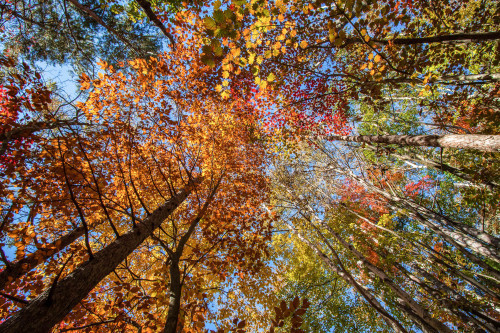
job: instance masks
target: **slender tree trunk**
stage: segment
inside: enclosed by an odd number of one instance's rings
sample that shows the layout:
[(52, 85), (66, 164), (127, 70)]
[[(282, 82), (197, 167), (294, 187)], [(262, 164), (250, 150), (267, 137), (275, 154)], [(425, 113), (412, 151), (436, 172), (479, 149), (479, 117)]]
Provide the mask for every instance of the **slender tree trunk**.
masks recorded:
[(3, 290), (7, 284), (19, 278), (33, 269), (40, 264), (72, 243), (77, 239), (84, 234), (84, 227), (80, 226), (69, 233), (63, 236), (46, 246), (39, 248), (34, 252), (14, 263), (10, 263), (0, 274), (0, 290)]
[(484, 135), (466, 134), (464, 135), (371, 135), (349, 136), (341, 136), (335, 135), (327, 136), (326, 139), (330, 141), (342, 141), (364, 143), (370, 143), (395, 144), (403, 146), (436, 147), (447, 148), (476, 149), (482, 151), (493, 152), (500, 151), (500, 135)]
[[(419, 304), (407, 293), (396, 284), (392, 280), (385, 272), (370, 262), (363, 254), (356, 250), (354, 246), (346, 241), (327, 224), (318, 219), (320, 222), (328, 231), (344, 248), (352, 253), (357, 259), (361, 261), (366, 268), (376, 276), (396, 294), (417, 317), (420, 324), (427, 326), (438, 332), (452, 332), (443, 323), (433, 318), (429, 312)], [(328, 241), (321, 231), (315, 226), (313, 222), (309, 222), (332, 251), (333, 248), (330, 246)]]
[(487, 264), (480, 258), (468, 251), (467, 249), (495, 261), (500, 262), (499, 250), (500, 248), (500, 240), (493, 236), (483, 232), (473, 227), (460, 223), (454, 221), (409, 199), (399, 197), (373, 185), (356, 175), (351, 170), (347, 171), (336, 168), (331, 168), (332, 170), (345, 175), (355, 180), (365, 187), (385, 197), (396, 208), (405, 208), (409, 210), (410, 215), (419, 220), (424, 225), (432, 230), (449, 242), (455, 246), (470, 259), (487, 270), (498, 279), (500, 273)]
[(459, 169), (446, 164), (431, 160), (420, 155), (413, 157), (408, 155), (404, 155), (394, 154), (391, 153), (391, 155), (400, 159), (403, 160), (415, 162), (435, 169), (443, 171), (467, 181), (474, 183), (478, 182), (489, 188), (492, 191), (500, 185), (493, 182), (473, 179), (470, 175), (463, 171)]
[(149, 236), (158, 228), (161, 224), (188, 196), (192, 192), (193, 186), (201, 181), (199, 177), (154, 211), (132, 230), (120, 237), (100, 251), (94, 254), (94, 258), (83, 264), (50, 288), (34, 299), (25, 307), (13, 315), (0, 326), (0, 331), (4, 333), (16, 333), (47, 332), (60, 321), (104, 278), (110, 273)]

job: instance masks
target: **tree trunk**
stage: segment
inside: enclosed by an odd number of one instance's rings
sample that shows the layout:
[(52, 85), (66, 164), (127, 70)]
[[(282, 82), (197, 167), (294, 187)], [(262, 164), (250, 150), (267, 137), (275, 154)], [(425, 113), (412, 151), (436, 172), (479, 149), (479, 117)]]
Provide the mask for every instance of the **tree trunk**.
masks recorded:
[(167, 315), (166, 323), (164, 329), (164, 333), (177, 333), (177, 328), (178, 318), (180, 310), (180, 305), (182, 288), (181, 277), (179, 266), (179, 260), (178, 256), (173, 256), (176, 258), (172, 258), (170, 265), (170, 274), (169, 307)]
[[(320, 222), (328, 231), (344, 248), (352, 253), (357, 259), (361, 261), (366, 268), (376, 276), (397, 295), (406, 306), (410, 308), (412, 312), (416, 315), (420, 324), (431, 328), (437, 332), (452, 332), (443, 323), (433, 318), (429, 312), (419, 304), (407, 293), (391, 280), (393, 279), (386, 275), (384, 271), (371, 263), (363, 254), (356, 250), (354, 246), (346, 241), (331, 228), (328, 224), (324, 223), (319, 220)], [(320, 230), (318, 230), (314, 223), (310, 222), (313, 227), (331, 250), (333, 250), (326, 238)]]
[[(405, 37), (390, 39), (371, 39), (368, 43), (374, 43), (378, 45), (386, 45), (390, 44), (399, 45), (416, 45), (434, 43), (456, 44), (461, 43), (476, 43), (484, 41), (495, 40), (500, 39), (500, 31), (495, 31), (493, 32), (463, 33), (423, 37)], [(354, 44), (363, 44), (366, 42), (358, 37), (354, 37), (345, 39), (345, 45)]]
[(414, 162), (439, 170), (443, 171), (467, 181), (474, 183), (478, 183), (482, 184), (487, 187), (492, 191), (500, 186), (494, 182), (487, 181), (483, 180), (476, 180), (469, 175), (465, 172), (449, 165), (425, 158), (425, 157), (418, 155), (414, 157), (408, 155), (404, 155), (394, 154), (391, 153), (391, 155), (402, 160), (410, 161)]
[(69, 233), (52, 242), (48, 245), (38, 249), (34, 252), (14, 263), (10, 263), (0, 274), (0, 290), (3, 290), (8, 283), (12, 282), (27, 273), (46, 260), (63, 249), (84, 234), (84, 227), (80, 226)]
[(349, 136), (341, 136), (335, 135), (327, 136), (326, 139), (330, 141), (342, 141), (364, 143), (370, 143), (395, 144), (403, 146), (437, 147), (446, 148), (475, 149), (488, 152), (495, 152), (500, 151), (500, 135), (484, 135), (466, 134), (464, 135), (371, 135)]
[(183, 249), (199, 223), (205, 214), (208, 208), (215, 196), (219, 187), (222, 178), (221, 177), (214, 187), (202, 208), (195, 218), (194, 218), (185, 234), (180, 239), (175, 251), (170, 254), (171, 263), (170, 270), (170, 288), (169, 292), (170, 296), (169, 303), (169, 307), (167, 315), (166, 323), (164, 327), (164, 333), (177, 333), (177, 326), (180, 309), (182, 286), (181, 276), (179, 266), (179, 261), (183, 253)]
[(25, 307), (13, 315), (0, 326), (0, 331), (4, 333), (16, 333), (47, 332), (60, 321), (104, 278), (110, 273), (131, 253), (160, 226), (163, 221), (185, 200), (192, 191), (194, 185), (200, 182), (199, 178), (190, 183), (183, 189), (158, 208), (133, 229), (120, 237), (100, 251), (94, 254), (94, 258), (83, 264), (50, 288), (34, 299)]
[[(346, 175), (365, 187), (383, 196), (396, 208), (403, 208), (408, 209), (410, 215), (422, 222), (422, 224), (432, 230), (459, 249), (466, 256), (477, 264), (486, 269), (496, 278), (500, 278), (500, 273), (474, 254), (475, 253), (485, 256), (485, 257), (500, 263), (500, 257), (499, 253), (500, 245), (500, 240), (495, 237), (470, 226), (452, 220), (409, 199), (399, 197), (375, 186), (358, 176), (351, 171), (347, 171), (336, 168), (331, 168), (336, 172)], [(471, 253), (466, 249), (470, 249), (473, 253)]]

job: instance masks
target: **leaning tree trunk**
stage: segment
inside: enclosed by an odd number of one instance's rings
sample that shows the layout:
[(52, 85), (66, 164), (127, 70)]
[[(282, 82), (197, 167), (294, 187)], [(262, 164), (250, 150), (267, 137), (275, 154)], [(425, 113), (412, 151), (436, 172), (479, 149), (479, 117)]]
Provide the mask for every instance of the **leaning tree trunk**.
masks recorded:
[(446, 148), (474, 149), (482, 151), (493, 152), (500, 151), (500, 135), (487, 135), (465, 134), (463, 135), (370, 135), (348, 136), (331, 135), (324, 138), (330, 141), (342, 141), (364, 143), (368, 143), (395, 144), (403, 146), (437, 147)]
[[(417, 45), (435, 43), (453, 44), (464, 43), (476, 43), (480, 42), (500, 39), (500, 31), (494, 31), (492, 32), (466, 33), (459, 33), (455, 34), (420, 37), (403, 37), (391, 39), (370, 39), (370, 43), (378, 45), (386, 45), (390, 44), (397, 45)], [(345, 44), (365, 44), (364, 40), (358, 37), (346, 38)]]
[(4, 333), (16, 333), (47, 332), (60, 321), (104, 278), (110, 273), (149, 236), (184, 201), (192, 191), (194, 184), (199, 183), (201, 179), (196, 179), (154, 211), (137, 226), (94, 255), (94, 257), (76, 269), (70, 274), (34, 299), (25, 307), (13, 315), (0, 326), (0, 331)]
[(48, 245), (39, 248), (34, 252), (16, 262), (9, 264), (0, 274), (0, 290), (4, 289), (6, 285), (24, 275), (46, 260), (62, 250), (63, 249), (84, 234), (84, 227), (80, 226), (69, 233), (59, 238)]
[[(329, 226), (325, 222), (323, 224), (327, 229), (345, 249), (351, 252), (357, 259), (361, 261), (366, 268), (376, 276), (398, 296), (417, 316), (422, 325), (430, 327), (438, 332), (451, 332), (443, 323), (436, 319), (422, 306), (417, 302), (405, 291), (401, 288), (381, 269), (374, 265), (361, 253), (351, 244), (347, 242)], [(319, 235), (323, 238), (323, 234)]]
[(487, 187), (492, 191), (493, 191), (500, 186), (496, 183), (491, 181), (483, 180), (477, 180), (467, 173), (459, 169), (443, 163), (428, 159), (421, 155), (417, 155), (414, 157), (407, 155), (402, 155), (391, 153), (391, 155), (402, 160), (407, 161), (415, 162), (432, 168), (446, 172), (462, 179), (468, 181), (472, 183), (479, 183)]
[[(475, 228), (452, 220), (409, 199), (399, 197), (375, 186), (356, 175), (351, 171), (346, 172), (337, 168), (331, 168), (335, 171), (344, 174), (357, 181), (362, 185), (383, 196), (396, 208), (405, 208), (409, 210), (409, 214), (420, 221), (424, 225), (432, 230), (449, 242), (455, 246), (471, 260), (487, 270), (497, 278), (500, 278), (500, 273), (474, 254), (475, 253), (500, 263), (500, 257), (499, 253), (500, 245), (500, 239), (479, 230)], [(468, 250), (473, 252), (472, 254)]]

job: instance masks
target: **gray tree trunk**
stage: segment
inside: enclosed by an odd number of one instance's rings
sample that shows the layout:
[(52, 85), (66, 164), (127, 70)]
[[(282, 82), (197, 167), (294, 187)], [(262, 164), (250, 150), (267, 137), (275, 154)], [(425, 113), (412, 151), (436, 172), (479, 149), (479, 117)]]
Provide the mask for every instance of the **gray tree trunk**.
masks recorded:
[(324, 138), (330, 141), (342, 141), (364, 143), (370, 143), (395, 144), (403, 146), (439, 147), (444, 148), (474, 149), (482, 151), (493, 152), (500, 151), (500, 135), (487, 135), (466, 134), (462, 135), (371, 135), (349, 136), (345, 136), (331, 135)]

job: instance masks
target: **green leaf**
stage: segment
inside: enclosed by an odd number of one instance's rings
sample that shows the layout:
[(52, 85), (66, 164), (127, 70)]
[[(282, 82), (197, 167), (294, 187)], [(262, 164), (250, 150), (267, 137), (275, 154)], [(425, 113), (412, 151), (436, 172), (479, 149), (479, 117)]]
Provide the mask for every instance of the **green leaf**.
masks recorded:
[(224, 12), (220, 10), (215, 10), (213, 14), (213, 17), (217, 23), (221, 23), (225, 21), (225, 17)]
[(206, 17), (204, 20), (204, 24), (206, 28), (206, 29), (211, 30), (215, 30), (217, 26), (216, 22), (210, 17)]

